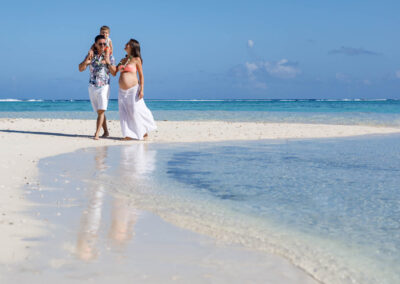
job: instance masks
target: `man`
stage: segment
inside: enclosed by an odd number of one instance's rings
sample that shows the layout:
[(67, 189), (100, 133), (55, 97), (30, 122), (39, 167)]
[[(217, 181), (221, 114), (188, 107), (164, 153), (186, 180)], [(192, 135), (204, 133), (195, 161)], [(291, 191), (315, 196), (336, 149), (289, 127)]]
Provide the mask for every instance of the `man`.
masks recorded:
[(85, 71), (88, 65), (90, 70), (89, 88), (88, 86), (90, 100), (94, 111), (98, 114), (96, 127), (96, 131), (94, 135), (94, 140), (99, 140), (101, 128), (104, 130), (102, 137), (108, 137), (109, 133), (107, 127), (105, 112), (107, 109), (110, 90), (110, 75), (109, 64), (106, 63), (105, 58), (110, 58), (111, 65), (115, 64), (114, 58), (110, 56), (109, 49), (105, 49), (106, 45), (106, 38), (102, 35), (98, 35), (95, 39), (94, 48), (89, 50), (88, 54), (85, 58), (79, 65), (79, 72)]

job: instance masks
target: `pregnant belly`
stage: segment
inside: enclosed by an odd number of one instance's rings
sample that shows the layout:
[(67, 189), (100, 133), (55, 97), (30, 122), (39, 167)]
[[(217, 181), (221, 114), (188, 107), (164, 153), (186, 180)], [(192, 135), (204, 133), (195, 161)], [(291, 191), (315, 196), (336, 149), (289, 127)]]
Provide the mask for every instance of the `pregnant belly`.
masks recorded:
[(119, 80), (119, 86), (120, 88), (125, 90), (130, 88), (138, 84), (138, 82), (137, 75), (130, 72), (123, 72), (125, 73), (121, 73)]

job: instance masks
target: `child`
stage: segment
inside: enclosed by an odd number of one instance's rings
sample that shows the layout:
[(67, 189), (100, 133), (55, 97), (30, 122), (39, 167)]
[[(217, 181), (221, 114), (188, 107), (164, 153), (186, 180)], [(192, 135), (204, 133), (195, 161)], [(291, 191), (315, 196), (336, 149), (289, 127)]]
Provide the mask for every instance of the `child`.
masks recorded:
[(110, 50), (110, 54), (111, 56), (113, 52), (112, 41), (110, 37), (109, 39), (110, 29), (108, 26), (102, 26), (100, 29), (100, 35), (103, 35), (106, 39), (107, 48), (111, 49)]
[[(111, 57), (113, 52), (112, 41), (110, 37), (109, 39), (110, 29), (108, 26), (102, 26), (100, 29), (100, 35), (103, 35), (106, 39), (106, 45), (105, 52), (108, 48), (110, 51), (110, 55)], [(94, 53), (95, 51), (95, 45), (93, 44), (91, 48), (91, 51), (92, 49)]]

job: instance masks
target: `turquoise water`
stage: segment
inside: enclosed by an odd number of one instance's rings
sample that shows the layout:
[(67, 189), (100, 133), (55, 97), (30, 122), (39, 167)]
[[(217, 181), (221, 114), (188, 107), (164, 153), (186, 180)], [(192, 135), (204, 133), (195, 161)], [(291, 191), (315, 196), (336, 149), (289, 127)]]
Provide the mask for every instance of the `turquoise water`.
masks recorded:
[[(152, 111), (156, 120), (209, 120), (242, 121), (287, 122), (345, 124), (372, 125), (400, 126), (400, 100), (391, 100), (386, 100), (217, 100), (213, 101), (179, 100), (146, 100), (147, 104)], [(44, 101), (20, 101), (0, 100), (0, 117), (17, 118), (55, 118), (78, 119), (93, 119), (95, 115), (88, 100)], [(110, 100), (109, 107), (107, 114), (109, 119), (119, 119), (117, 100)]]
[(279, 254), (324, 283), (397, 283), (400, 278), (400, 158), (399, 135), (353, 138), (285, 141), (173, 144), (132, 144), (127, 146), (99, 147), (45, 159), (40, 161), (41, 183), (46, 188), (46, 171), (60, 172), (60, 179), (84, 181), (88, 187), (98, 183), (111, 194), (130, 200), (138, 208), (150, 211), (175, 224), (229, 243), (237, 243), (256, 250)]

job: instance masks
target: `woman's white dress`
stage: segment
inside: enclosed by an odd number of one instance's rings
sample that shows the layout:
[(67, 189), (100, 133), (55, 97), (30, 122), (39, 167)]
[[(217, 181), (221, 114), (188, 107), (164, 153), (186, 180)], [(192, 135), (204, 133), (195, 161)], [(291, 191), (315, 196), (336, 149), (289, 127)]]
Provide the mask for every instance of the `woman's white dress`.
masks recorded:
[(140, 85), (135, 86), (126, 90), (119, 89), (118, 103), (119, 107), (120, 122), (121, 126), (122, 132), (123, 137), (129, 137), (135, 139), (142, 140), (144, 135), (149, 132), (157, 128), (152, 114), (150, 110), (147, 107), (143, 99), (139, 99), (139, 95)]

